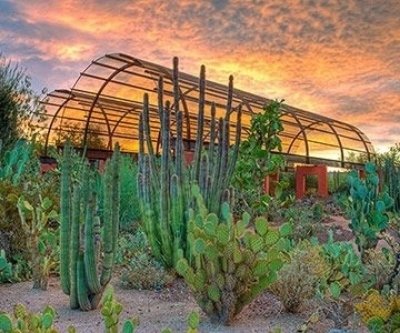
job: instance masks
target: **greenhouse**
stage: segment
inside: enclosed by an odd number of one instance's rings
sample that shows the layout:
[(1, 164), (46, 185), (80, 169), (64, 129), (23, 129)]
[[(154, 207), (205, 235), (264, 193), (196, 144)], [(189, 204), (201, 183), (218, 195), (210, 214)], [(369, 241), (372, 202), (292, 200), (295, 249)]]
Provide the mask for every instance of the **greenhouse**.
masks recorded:
[[(95, 60), (82, 72), (71, 90), (56, 90), (50, 93), (43, 102), (46, 114), (46, 121), (41, 124), (46, 138), (46, 150), (49, 145), (59, 145), (69, 137), (76, 146), (87, 146), (91, 151), (110, 152), (115, 142), (119, 143), (123, 152), (138, 153), (138, 122), (143, 103), (143, 94), (148, 92), (150, 105), (150, 122), (152, 139), (157, 150), (160, 151), (160, 124), (157, 106), (157, 84), (160, 76), (164, 77), (164, 100), (173, 103), (173, 89), (172, 70), (165, 67), (124, 54), (115, 53), (103, 56)], [(280, 135), (282, 142), (282, 152), (289, 163), (316, 164), (338, 167), (350, 167), (355, 165), (354, 156), (362, 160), (370, 160), (374, 152), (374, 148), (365, 134), (353, 125), (283, 104), (281, 111), (284, 130)], [(199, 89), (199, 78), (185, 73), (179, 73), (180, 101), (179, 109), (183, 111), (183, 121), (185, 148), (188, 152), (193, 150), (196, 136)], [(245, 91), (234, 89), (232, 111), (242, 108), (242, 140), (246, 138), (250, 125), (252, 114), (261, 112), (264, 105), (268, 104), (271, 100)], [(204, 121), (205, 133), (203, 140), (206, 144), (209, 134), (211, 104), (215, 104), (217, 117), (222, 116), (226, 109), (228, 86), (206, 80), (205, 113)], [(235, 127), (234, 116), (230, 126)], [(174, 124), (171, 129), (174, 137)]]

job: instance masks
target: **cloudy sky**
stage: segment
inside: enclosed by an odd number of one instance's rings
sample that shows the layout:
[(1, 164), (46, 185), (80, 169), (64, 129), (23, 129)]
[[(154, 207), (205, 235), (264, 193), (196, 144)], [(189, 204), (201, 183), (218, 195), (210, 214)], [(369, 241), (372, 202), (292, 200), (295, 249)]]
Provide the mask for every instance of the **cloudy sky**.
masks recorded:
[(123, 52), (145, 60), (169, 66), (174, 55), (181, 57), (181, 70), (194, 74), (198, 73), (199, 65), (206, 64), (209, 79), (226, 84), (229, 73), (234, 75), (236, 87), (271, 98), (285, 99), (288, 104), (354, 124), (366, 133), (379, 150), (400, 141), (400, 0), (394, 0), (215, 0), (211, 1), (185, 0), (170, 1), (132, 0), (65, 0), (59, 1), (37, 0), (0, 0), (0, 52), (8, 58), (20, 63), (27, 68), (38, 91), (45, 87), (49, 89), (70, 88), (78, 76), (91, 60), (106, 53)]

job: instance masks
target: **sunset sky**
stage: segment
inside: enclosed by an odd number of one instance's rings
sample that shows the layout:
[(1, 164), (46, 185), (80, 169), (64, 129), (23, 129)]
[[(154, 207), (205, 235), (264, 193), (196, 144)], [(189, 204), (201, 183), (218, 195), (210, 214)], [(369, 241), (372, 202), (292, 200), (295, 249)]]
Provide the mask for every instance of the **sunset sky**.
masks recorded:
[(400, 141), (400, 0), (319, 0), (258, 1), (234, 0), (194, 1), (107, 0), (19, 1), (0, 0), (0, 52), (8, 58), (23, 65), (32, 77), (35, 89), (39, 91), (46, 86), (49, 90), (71, 87), (81, 71), (95, 58), (107, 53), (121, 52), (170, 67), (172, 56), (180, 56), (181, 70), (196, 75), (201, 64), (206, 64), (208, 79), (226, 84), (229, 73), (235, 75), (235, 87), (271, 98), (285, 99), (287, 104), (354, 124), (367, 134), (378, 149), (382, 151), (390, 145)]

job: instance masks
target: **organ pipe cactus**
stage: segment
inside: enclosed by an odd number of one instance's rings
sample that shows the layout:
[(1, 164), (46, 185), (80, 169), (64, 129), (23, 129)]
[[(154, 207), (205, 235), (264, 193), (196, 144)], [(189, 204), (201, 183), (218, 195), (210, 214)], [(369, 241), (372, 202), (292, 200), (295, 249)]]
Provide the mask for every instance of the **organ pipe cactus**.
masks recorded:
[(182, 275), (193, 292), (200, 307), (215, 322), (229, 324), (242, 309), (276, 280), (278, 272), (282, 266), (285, 258), (283, 238), (291, 233), (289, 224), (282, 225), (280, 229), (270, 227), (264, 218), (256, 218), (253, 228), (249, 226), (250, 216), (245, 212), (240, 221), (234, 222), (228, 203), (222, 205), (220, 218), (214, 213), (210, 213), (206, 207), (198, 187), (193, 185), (193, 194), (197, 203), (197, 214), (191, 209), (188, 227), (188, 241), (190, 245), (190, 255), (193, 263), (182, 257), (176, 265), (177, 272)]
[(158, 111), (161, 126), (160, 135), (162, 149), (161, 154), (161, 162), (157, 159), (151, 136), (150, 119), (150, 108), (148, 95), (144, 94), (143, 111), (140, 117), (139, 130), (140, 153), (139, 158), (139, 193), (145, 230), (154, 255), (168, 267), (174, 267), (176, 263), (179, 249), (183, 249), (184, 253), (188, 253), (186, 237), (187, 211), (192, 205), (190, 193), (190, 184), (198, 184), (206, 205), (210, 211), (219, 215), (221, 205), (228, 195), (230, 183), (237, 159), (241, 128), (241, 106), (237, 110), (237, 117), (234, 144), (231, 148), (230, 135), (230, 115), (234, 111), (232, 107), (233, 89), (233, 77), (229, 77), (229, 90), (227, 98), (227, 105), (225, 117), (216, 120), (216, 109), (214, 104), (211, 105), (210, 129), (208, 149), (204, 148), (204, 114), (206, 106), (205, 95), (206, 82), (205, 77), (205, 66), (201, 67), (199, 86), (198, 123), (194, 155), (193, 161), (186, 166), (184, 162), (184, 143), (185, 133), (183, 127), (184, 118), (189, 121), (179, 108), (180, 97), (178, 59), (174, 58), (174, 66), (172, 78), (174, 104), (170, 105), (168, 100), (164, 106), (163, 85), (163, 77), (158, 80)]
[[(63, 291), (70, 296), (70, 305), (72, 309), (79, 308), (85, 311), (97, 308), (103, 292), (110, 280), (116, 249), (119, 224), (119, 199), (120, 195), (119, 164), (120, 156), (119, 147), (116, 146), (113, 157), (107, 164), (105, 172), (101, 175), (90, 169), (86, 161), (81, 163), (79, 171), (75, 177), (72, 173), (72, 159), (71, 148), (68, 144), (65, 149), (61, 165), (61, 204), (60, 249), (61, 253), (60, 262), (60, 274)], [(95, 186), (95, 176), (100, 177), (103, 186), (102, 193)], [(103, 212), (100, 217), (98, 210), (98, 205), (100, 194), (103, 199)], [(100, 237), (100, 229), (102, 229), (102, 234)]]

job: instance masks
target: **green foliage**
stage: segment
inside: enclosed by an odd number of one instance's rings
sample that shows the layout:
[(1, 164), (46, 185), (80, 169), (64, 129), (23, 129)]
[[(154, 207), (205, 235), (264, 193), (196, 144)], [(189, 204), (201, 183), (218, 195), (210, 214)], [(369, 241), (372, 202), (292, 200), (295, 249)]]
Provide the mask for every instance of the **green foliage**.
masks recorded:
[[(103, 292), (111, 278), (118, 237), (119, 224), (120, 180), (119, 176), (120, 156), (119, 147), (116, 146), (112, 159), (108, 162), (105, 172), (101, 175), (90, 169), (86, 160), (80, 163), (80, 169), (75, 174), (72, 162), (72, 149), (68, 143), (64, 148), (64, 155), (61, 161), (60, 220), (60, 269), (61, 285), (64, 292), (70, 296), (70, 308), (79, 308), (85, 311), (94, 309), (98, 306)], [(98, 213), (98, 198), (101, 194), (103, 198), (103, 213), (101, 219)], [(95, 185), (96, 179), (100, 179), (103, 186), (100, 194)]]
[(368, 277), (371, 281), (371, 283), (374, 289), (381, 290), (387, 286), (390, 282), (393, 273), (395, 269), (396, 260), (395, 255), (390, 249), (384, 248), (377, 248), (375, 249), (371, 249), (366, 252), (364, 266)]
[(162, 264), (152, 257), (150, 248), (145, 235), (140, 229), (134, 234), (123, 234), (118, 241), (118, 249), (116, 254), (115, 263), (121, 272), (120, 279), (122, 287), (143, 290), (158, 290), (162, 288), (172, 280), (174, 276), (166, 271)]
[(85, 136), (85, 132), (80, 123), (73, 122), (64, 120), (63, 124), (62, 129), (57, 131), (57, 136), (54, 143), (56, 147), (62, 146), (65, 142), (69, 141), (75, 148), (80, 147), (80, 148), (101, 149), (107, 149), (107, 145), (102, 134), (102, 129), (100, 124), (89, 123), (87, 131), (86, 141), (84, 143)]
[[(120, 315), (124, 307), (114, 298), (113, 292), (109, 292), (104, 298), (104, 302), (101, 311), (102, 316), (105, 327), (105, 333), (118, 333), (119, 329)], [(133, 318), (135, 319), (130, 319), (125, 321), (122, 325), (122, 333), (134, 333), (139, 323), (138, 318)]]
[(291, 231), (286, 229), (287, 225), (278, 230), (270, 227), (264, 218), (256, 218), (254, 227), (249, 226), (250, 217), (246, 212), (240, 221), (234, 222), (228, 203), (223, 204), (221, 218), (213, 213), (209, 213), (205, 206), (199, 190), (197, 186), (193, 186), (192, 191), (197, 203), (196, 213), (191, 211), (188, 226), (188, 236), (191, 254), (191, 262), (184, 258), (179, 259), (176, 268), (179, 274), (183, 276), (186, 282), (192, 290), (199, 305), (212, 321), (229, 324), (242, 309), (277, 279), (277, 273), (282, 266), (284, 257), (281, 247), (281, 238)]
[(8, 314), (4, 313), (0, 313), (0, 332), (5, 333), (57, 333), (58, 331), (53, 327), (56, 312), (51, 306), (47, 306), (41, 313), (35, 314), (32, 313), (27, 310), (24, 305), (20, 304), (14, 305), (13, 319)]
[(348, 188), (349, 186), (347, 180), (348, 176), (348, 172), (334, 171), (328, 173), (328, 188), (330, 192), (330, 193), (334, 194), (348, 192)]
[(388, 226), (389, 219), (386, 211), (392, 206), (393, 201), (385, 190), (380, 194), (378, 190), (379, 184), (379, 178), (377, 174), (375, 165), (370, 163), (365, 164), (366, 180), (360, 179), (356, 171), (350, 173), (348, 180), (350, 186), (349, 209), (349, 213), (351, 220), (350, 227), (354, 235), (357, 246), (363, 259), (365, 255), (365, 251), (376, 247), (380, 233), (384, 231)]
[[(26, 75), (25, 70), (7, 60), (1, 53), (0, 56), (0, 123), (2, 126), (0, 134), (0, 141), (4, 146), (8, 146), (17, 140), (27, 135), (32, 134), (34, 128), (27, 126), (32, 115), (38, 115), (41, 110), (39, 103), (39, 97), (36, 95), (31, 87), (30, 77)], [(30, 133), (23, 133), (30, 129)]]
[(6, 148), (0, 146), (0, 181), (8, 181), (15, 186), (26, 180), (29, 175), (38, 173), (39, 169), (39, 161), (36, 155), (34, 143), (23, 140), (18, 140), (12, 145), (10, 145)]
[(22, 195), (18, 200), (17, 204), (22, 228), (27, 236), (28, 240), (28, 244), (27, 248), (31, 255), (31, 263), (33, 282), (33, 288), (39, 288), (43, 290), (47, 290), (49, 274), (51, 269), (57, 265), (58, 258), (58, 244), (57, 233), (49, 227), (50, 223), (58, 218), (58, 214), (54, 209), (54, 204), (48, 197), (42, 198), (40, 194), (37, 206), (32, 206)]
[(273, 101), (269, 105), (265, 105), (263, 112), (258, 114), (253, 115), (251, 122), (250, 133), (247, 139), (241, 142), (240, 146), (239, 157), (236, 167), (233, 182), (234, 186), (240, 191), (243, 200), (246, 202), (250, 209), (256, 209), (256, 212), (260, 213), (263, 192), (262, 187), (266, 176), (279, 170), (283, 165), (284, 161), (282, 155), (272, 153), (281, 152), (281, 140), (278, 134), (284, 129), (281, 120), (281, 102)]
[(282, 269), (279, 271), (277, 280), (271, 285), (270, 289), (274, 294), (278, 296), (283, 305), (288, 312), (297, 313), (304, 302), (312, 298), (316, 295), (318, 286), (325, 277), (329, 267), (323, 255), (321, 246), (312, 244), (308, 242), (301, 242), (290, 253), (290, 261), (284, 265)]
[[(29, 142), (20, 140), (13, 145), (8, 146), (8, 149), (2, 151), (2, 158), (0, 164), (0, 247), (4, 249), (8, 257), (18, 272), (21, 279), (31, 274), (30, 271), (32, 253), (30, 245), (31, 243), (31, 234), (29, 230), (36, 229), (36, 226), (32, 226), (32, 217), (30, 213), (23, 209), (27, 224), (23, 224), (18, 209), (18, 201), (22, 196), (32, 207), (39, 207), (41, 204), (41, 198), (46, 198), (54, 203), (52, 209), (58, 211), (58, 179), (55, 172), (49, 172), (43, 175), (40, 172), (40, 165), (35, 142)], [(51, 233), (56, 231), (58, 227), (56, 223), (50, 222), (42, 231), (45, 233)], [(29, 269), (23, 271), (24, 266)], [(25, 266), (24, 261), (30, 264)]]
[(400, 212), (400, 145), (396, 144), (395, 146), (391, 147), (387, 153), (382, 154), (378, 157), (379, 161), (379, 165), (383, 172), (383, 185), (387, 188), (389, 196), (393, 199), (394, 203), (393, 206), (393, 210), (398, 213)]
[[(210, 134), (208, 149), (204, 149), (203, 144), (204, 133), (205, 85), (205, 69), (202, 65), (200, 76), (199, 103), (197, 134), (193, 162), (188, 166), (184, 165), (184, 144), (183, 115), (179, 108), (178, 59), (174, 57), (173, 85), (174, 108), (167, 102), (164, 108), (163, 98), (163, 78), (159, 79), (158, 96), (158, 109), (161, 125), (161, 143), (162, 149), (160, 162), (154, 152), (153, 141), (150, 131), (149, 114), (150, 110), (148, 94), (144, 95), (143, 110), (141, 115), (139, 132), (140, 136), (139, 175), (140, 188), (139, 192), (144, 229), (148, 238), (154, 256), (168, 268), (173, 268), (178, 260), (178, 251), (182, 250), (187, 257), (190, 253), (187, 244), (187, 211), (192, 205), (190, 193), (190, 185), (195, 183), (199, 185), (207, 207), (213, 213), (220, 214), (221, 205), (230, 195), (228, 190), (237, 159), (241, 128), (241, 110), (239, 106), (236, 128), (235, 142), (232, 149), (230, 145), (230, 118), (232, 111), (233, 78), (230, 76), (226, 113), (224, 118), (216, 119), (216, 110), (215, 105), (211, 105)], [(169, 118), (175, 114), (175, 123), (174, 130), (176, 137), (171, 137), (173, 119)]]
[(13, 272), (13, 268), (11, 263), (7, 260), (5, 252), (3, 249), (0, 249), (0, 283), (9, 282), (14, 282), (15, 278)]
[(315, 237), (322, 227), (321, 222), (325, 214), (322, 207), (320, 203), (316, 202), (310, 206), (304, 206), (300, 204), (295, 204), (291, 206), (286, 209), (282, 210), (283, 219), (289, 222), (292, 226), (292, 233), (290, 237), (296, 243), (302, 240), (307, 240)]
[(360, 259), (360, 258), (356, 253), (351, 243), (343, 242), (334, 242), (332, 232), (330, 232), (328, 241), (322, 245), (322, 252), (325, 259), (328, 264), (328, 269), (320, 285), (320, 292), (321, 294), (330, 296), (337, 300), (343, 291), (354, 288), (352, 289), (363, 288), (365, 269)]
[(137, 162), (133, 160), (130, 156), (121, 156), (120, 175), (121, 182), (120, 209), (120, 225), (122, 230), (131, 230), (135, 227), (135, 223), (137, 224), (141, 217), (140, 212), (140, 205), (136, 204), (139, 200), (138, 195), (137, 181), (138, 173), (138, 166)]

